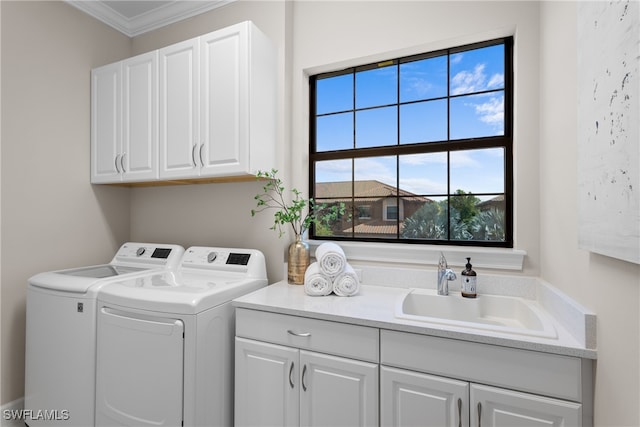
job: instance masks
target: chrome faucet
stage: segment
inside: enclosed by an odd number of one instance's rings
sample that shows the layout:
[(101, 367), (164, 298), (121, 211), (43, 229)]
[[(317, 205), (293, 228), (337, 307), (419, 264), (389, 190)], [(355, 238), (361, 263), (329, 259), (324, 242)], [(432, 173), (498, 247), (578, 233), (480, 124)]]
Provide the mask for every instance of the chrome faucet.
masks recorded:
[(452, 270), (448, 268), (446, 260), (443, 253), (441, 252), (439, 261), (438, 265), (437, 286), (437, 294), (445, 296), (448, 295), (448, 281), (452, 280), (456, 280), (457, 276)]

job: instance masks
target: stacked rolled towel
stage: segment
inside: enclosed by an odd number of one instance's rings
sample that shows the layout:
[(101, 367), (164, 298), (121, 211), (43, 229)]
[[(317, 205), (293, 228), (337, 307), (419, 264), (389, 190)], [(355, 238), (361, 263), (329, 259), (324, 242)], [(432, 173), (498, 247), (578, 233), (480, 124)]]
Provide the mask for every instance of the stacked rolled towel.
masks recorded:
[(359, 280), (357, 275), (355, 271), (351, 265), (347, 264), (345, 268), (342, 273), (341, 273), (333, 279), (333, 291), (336, 295), (341, 296), (352, 296), (357, 294), (359, 290)]
[(315, 256), (316, 261), (309, 266), (305, 272), (304, 289), (307, 294), (313, 296), (326, 296), (333, 292), (339, 296), (351, 296), (356, 295), (359, 291), (359, 279), (354, 269), (348, 263), (345, 255), (341, 247), (334, 243), (328, 242), (320, 245), (316, 250)]
[(326, 276), (321, 272), (320, 265), (316, 262), (310, 264), (305, 272), (304, 281), (304, 289), (307, 294), (313, 296), (325, 296), (330, 294), (333, 290), (332, 282), (330, 278)]
[(335, 277), (343, 271), (347, 263), (347, 260), (344, 252), (340, 246), (331, 242), (327, 242), (320, 245), (316, 250), (315, 257), (323, 273), (330, 277)]

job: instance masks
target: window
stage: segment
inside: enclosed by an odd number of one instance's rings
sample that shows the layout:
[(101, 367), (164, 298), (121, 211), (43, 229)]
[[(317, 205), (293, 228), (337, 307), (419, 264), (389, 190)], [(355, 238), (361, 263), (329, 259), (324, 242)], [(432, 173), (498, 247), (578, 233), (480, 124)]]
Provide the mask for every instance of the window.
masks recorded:
[(323, 236), (318, 236), (311, 228), (311, 238), (327, 239), (513, 247), (512, 170), (512, 38), (506, 38), (310, 76), (310, 193), (317, 204), (330, 205), (342, 203), (347, 207), (347, 213), (322, 226)]

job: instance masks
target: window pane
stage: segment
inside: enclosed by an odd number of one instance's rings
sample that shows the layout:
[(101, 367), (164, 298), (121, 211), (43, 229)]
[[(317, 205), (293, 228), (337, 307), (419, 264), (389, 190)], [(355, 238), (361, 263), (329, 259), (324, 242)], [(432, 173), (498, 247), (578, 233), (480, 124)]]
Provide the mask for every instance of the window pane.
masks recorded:
[(399, 163), (400, 189), (414, 194), (425, 195), (446, 195), (448, 191), (447, 184), (447, 154), (442, 152), (440, 153), (428, 153), (399, 156)]
[(397, 102), (397, 66), (388, 66), (386, 67), (369, 70), (356, 73), (356, 109), (365, 108), (392, 104)]
[(440, 141), (447, 140), (447, 103), (446, 99), (409, 104), (400, 106), (400, 144)]
[(349, 110), (353, 109), (353, 74), (347, 74), (339, 76), (322, 79), (318, 79), (316, 83), (316, 114), (323, 114)]
[(318, 117), (316, 123), (316, 137), (317, 151), (319, 152), (346, 149), (353, 149), (353, 113), (342, 113), (326, 116)]
[(451, 240), (458, 240), (491, 241), (504, 241), (505, 237), (505, 211), (504, 196), (500, 195), (483, 200), (483, 199), (460, 191), (456, 194), (451, 196), (450, 207), (451, 205)]
[(426, 198), (421, 200), (415, 199), (406, 200), (404, 204), (405, 214), (405, 218), (402, 224), (400, 238), (411, 239), (446, 240), (448, 237), (447, 198)]
[(451, 140), (458, 139), (473, 138), (491, 136), (500, 136), (504, 135), (504, 91), (498, 92), (464, 96), (450, 99), (450, 136)]
[[(316, 198), (318, 218), (320, 218), (319, 222), (314, 225), (315, 236), (329, 237), (334, 236), (350, 237), (348, 229), (352, 228), (352, 202), (345, 202), (344, 199), (320, 199)], [(326, 213), (330, 212), (332, 207), (341, 205), (344, 204), (345, 208), (345, 213), (336, 217), (327, 216)]]
[(444, 97), (447, 96), (447, 56), (441, 56), (437, 57), (400, 64), (400, 102), (406, 102)]
[(504, 148), (493, 148), (489, 149), (469, 150), (450, 152), (450, 165), (451, 191), (463, 190), (467, 192), (476, 193), (503, 193), (505, 189), (504, 176), (505, 165), (504, 160)]
[(466, 94), (489, 90), (504, 89), (504, 44), (492, 46), (471, 50), (451, 55), (450, 64), (450, 85), (451, 95)]
[(315, 163), (315, 199), (326, 198), (345, 198), (350, 200), (352, 193), (352, 161), (349, 159), (339, 159), (341, 160), (319, 161)]
[(361, 111), (356, 112), (356, 148), (373, 147), (393, 145), (397, 145), (397, 107), (387, 107)]
[(398, 206), (396, 205), (392, 205), (388, 204), (386, 207), (386, 215), (385, 219), (388, 220), (397, 220), (398, 218)]
[[(363, 198), (372, 202), (379, 202), (382, 197), (395, 196), (397, 189), (396, 156), (388, 156), (386, 157), (358, 158), (354, 160), (354, 196), (357, 198)], [(380, 204), (378, 216), (381, 217), (382, 213), (382, 207)]]

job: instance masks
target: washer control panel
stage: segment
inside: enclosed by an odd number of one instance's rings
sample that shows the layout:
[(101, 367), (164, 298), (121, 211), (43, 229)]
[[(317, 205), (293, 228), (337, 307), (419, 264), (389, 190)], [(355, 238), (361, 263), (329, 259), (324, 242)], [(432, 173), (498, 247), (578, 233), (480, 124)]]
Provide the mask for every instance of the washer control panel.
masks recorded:
[(261, 271), (266, 269), (263, 254), (259, 251), (252, 249), (218, 248), (220, 247), (190, 247), (185, 251), (180, 264), (181, 267), (190, 268), (197, 268), (222, 271), (238, 272), (250, 274), (256, 271)]
[(115, 256), (112, 263), (143, 263), (163, 265), (177, 264), (185, 251), (180, 245), (165, 244), (167, 245), (129, 242), (121, 246)]

